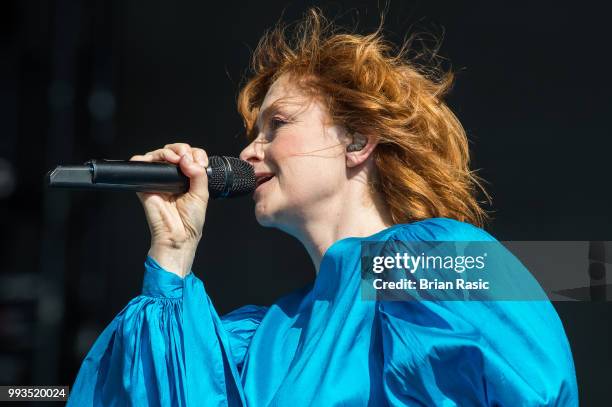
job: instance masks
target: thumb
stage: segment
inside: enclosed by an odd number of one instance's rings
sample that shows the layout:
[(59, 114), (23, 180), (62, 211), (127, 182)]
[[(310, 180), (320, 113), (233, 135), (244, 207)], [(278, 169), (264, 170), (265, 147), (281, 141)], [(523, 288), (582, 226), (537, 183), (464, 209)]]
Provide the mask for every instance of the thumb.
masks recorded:
[(179, 162), (180, 168), (184, 175), (188, 177), (190, 181), (189, 193), (194, 195), (201, 199), (204, 203), (208, 202), (209, 197), (208, 184), (208, 180), (206, 170), (203, 166), (193, 161), (191, 153), (186, 153), (181, 158)]

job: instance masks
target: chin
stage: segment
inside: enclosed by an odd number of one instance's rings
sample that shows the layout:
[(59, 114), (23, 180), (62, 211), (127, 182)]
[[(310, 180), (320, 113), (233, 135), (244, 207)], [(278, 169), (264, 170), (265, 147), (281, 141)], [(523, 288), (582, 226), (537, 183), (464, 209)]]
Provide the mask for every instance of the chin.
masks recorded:
[(291, 213), (284, 207), (267, 205), (262, 201), (258, 201), (260, 202), (256, 202), (254, 211), (256, 219), (259, 224), (264, 227), (271, 227), (278, 228), (282, 230), (285, 230), (284, 226), (287, 222), (289, 218), (288, 215)]
[(257, 221), (261, 226), (266, 227), (271, 227), (274, 225), (273, 218), (274, 218), (269, 212), (268, 208), (262, 203), (257, 203), (255, 206), (255, 216)]
[(274, 227), (274, 223), (269, 219), (256, 216), (256, 219), (259, 225), (263, 227), (268, 227), (266, 228)]

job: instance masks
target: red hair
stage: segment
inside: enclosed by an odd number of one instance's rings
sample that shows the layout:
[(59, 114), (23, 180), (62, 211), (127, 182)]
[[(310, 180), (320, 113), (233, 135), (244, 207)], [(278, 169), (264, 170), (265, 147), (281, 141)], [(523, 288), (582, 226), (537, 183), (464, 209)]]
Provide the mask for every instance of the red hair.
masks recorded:
[(253, 136), (257, 113), (271, 84), (282, 75), (288, 74), (300, 80), (295, 83), (324, 101), (334, 123), (343, 125), (348, 131), (375, 136), (378, 143), (373, 153), (377, 171), (376, 187), (383, 196), (395, 223), (405, 223), (433, 217), (446, 217), (482, 226), (488, 215), (475, 198), (478, 190), (490, 199), (477, 177), (469, 168), (468, 140), (462, 125), (443, 100), (453, 81), (453, 74), (419, 65), (406, 56), (409, 49), (409, 41), (393, 54), (394, 48), (382, 38), (381, 28), (369, 35), (341, 32), (324, 18), (320, 10), (312, 8), (293, 29), (281, 24), (266, 32), (252, 55), (252, 75), (238, 95), (238, 109), (244, 120), (247, 135)]

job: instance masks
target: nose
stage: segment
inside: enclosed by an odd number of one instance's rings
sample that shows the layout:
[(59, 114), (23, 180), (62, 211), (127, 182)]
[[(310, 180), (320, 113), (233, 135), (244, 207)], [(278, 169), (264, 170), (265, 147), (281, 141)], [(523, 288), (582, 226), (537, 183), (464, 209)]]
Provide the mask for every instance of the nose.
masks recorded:
[(256, 164), (254, 163), (263, 160), (263, 149), (260, 145), (259, 147), (260, 141), (256, 138), (240, 152), (239, 158), (252, 164)]

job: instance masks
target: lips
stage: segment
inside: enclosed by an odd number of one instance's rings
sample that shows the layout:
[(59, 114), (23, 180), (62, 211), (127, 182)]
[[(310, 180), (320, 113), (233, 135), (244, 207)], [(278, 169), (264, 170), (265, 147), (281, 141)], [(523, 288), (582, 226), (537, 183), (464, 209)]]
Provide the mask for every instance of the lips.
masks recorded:
[(263, 173), (259, 174), (256, 174), (256, 189), (261, 185), (265, 183), (274, 177), (274, 174), (268, 173)]

